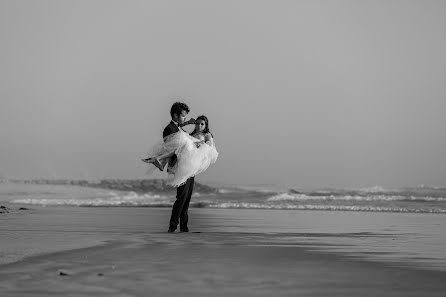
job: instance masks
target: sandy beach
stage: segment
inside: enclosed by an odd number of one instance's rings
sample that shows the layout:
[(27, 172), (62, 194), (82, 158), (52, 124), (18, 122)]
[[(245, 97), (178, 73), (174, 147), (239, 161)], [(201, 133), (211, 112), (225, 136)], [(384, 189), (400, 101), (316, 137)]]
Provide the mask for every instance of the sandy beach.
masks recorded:
[[(398, 241), (398, 233), (380, 234), (369, 232), (365, 226), (372, 228), (371, 221), (382, 222), (386, 216), (395, 222), (406, 219), (387, 214), (373, 214), (369, 217), (363, 214), (301, 211), (190, 209), (192, 232), (169, 234), (165, 231), (170, 212), (168, 208), (33, 207), (25, 211), (13, 211), (19, 207), (14, 205), (11, 212), (0, 216), (1, 252), (3, 265), (0, 265), (0, 296), (148, 296), (268, 296), (272, 295), (285, 296), (441, 296), (446, 290), (446, 272), (402, 261), (396, 256), (391, 259), (365, 256), (382, 253), (376, 250), (350, 253), (355, 241), (384, 239)], [(315, 224), (323, 218), (325, 223)], [(365, 222), (355, 225), (355, 220)], [(382, 250), (383, 255), (392, 254)], [(348, 228), (344, 221), (350, 223)]]

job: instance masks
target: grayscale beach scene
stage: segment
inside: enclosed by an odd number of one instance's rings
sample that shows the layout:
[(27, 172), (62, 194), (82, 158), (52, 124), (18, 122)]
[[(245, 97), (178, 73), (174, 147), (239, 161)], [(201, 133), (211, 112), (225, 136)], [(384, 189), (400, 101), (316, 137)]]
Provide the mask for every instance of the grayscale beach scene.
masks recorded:
[(432, 0), (383, 1), (354, 0), (242, 1), (37, 0), (0, 0), (0, 282), (0, 297), (67, 296), (371, 296), (446, 296), (446, 138), (443, 131), (446, 124), (446, 2)]

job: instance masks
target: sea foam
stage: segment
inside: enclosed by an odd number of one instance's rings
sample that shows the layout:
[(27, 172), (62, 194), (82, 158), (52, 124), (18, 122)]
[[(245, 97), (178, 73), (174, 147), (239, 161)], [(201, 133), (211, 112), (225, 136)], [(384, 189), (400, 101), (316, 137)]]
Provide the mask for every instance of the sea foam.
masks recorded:
[(298, 194), (283, 193), (272, 196), (266, 200), (268, 201), (295, 201), (318, 200), (327, 200), (329, 201), (334, 200), (343, 201), (341, 200), (352, 201), (411, 201), (442, 202), (446, 202), (446, 198), (442, 197), (419, 197), (415, 196), (387, 195), (369, 195), (365, 196), (357, 195), (349, 195), (341, 196), (329, 195), (311, 196), (304, 194)]
[(134, 192), (122, 193), (110, 192), (110, 196), (106, 197), (101, 197), (85, 198), (81, 199), (77, 198), (29, 198), (15, 199), (10, 202), (20, 204), (48, 205), (56, 205), (63, 206), (61, 205), (74, 206), (162, 206), (171, 204), (172, 197), (155, 194), (139, 194)]

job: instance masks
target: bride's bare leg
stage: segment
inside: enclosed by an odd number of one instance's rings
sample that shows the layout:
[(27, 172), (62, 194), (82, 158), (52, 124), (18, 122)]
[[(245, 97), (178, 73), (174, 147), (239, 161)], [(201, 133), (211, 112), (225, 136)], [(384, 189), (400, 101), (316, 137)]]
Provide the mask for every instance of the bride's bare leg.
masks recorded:
[(175, 152), (169, 152), (171, 153), (166, 153), (162, 155), (156, 157), (156, 159), (160, 160), (166, 158), (170, 157), (175, 154), (173, 153)]
[(163, 171), (164, 168), (163, 167), (160, 162), (159, 162), (157, 158), (152, 158), (154, 157), (150, 158), (142, 159), (142, 161), (146, 163), (150, 163), (154, 165), (156, 167), (161, 171)]
[[(156, 157), (146, 158), (148, 159), (143, 159), (143, 162), (150, 163), (154, 165), (156, 167), (161, 171), (165, 170), (164, 169), (164, 167), (167, 162), (159, 161), (165, 159), (173, 155), (175, 153), (171, 152), (171, 153), (167, 153)], [(160, 163), (162, 162), (163, 164)]]

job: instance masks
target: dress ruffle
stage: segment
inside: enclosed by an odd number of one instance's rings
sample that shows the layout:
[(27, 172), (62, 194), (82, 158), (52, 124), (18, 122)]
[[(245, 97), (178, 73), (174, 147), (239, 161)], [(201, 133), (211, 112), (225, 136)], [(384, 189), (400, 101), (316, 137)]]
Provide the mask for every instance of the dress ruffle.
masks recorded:
[[(169, 172), (167, 180), (167, 183), (172, 186), (177, 187), (185, 183), (188, 178), (195, 176), (203, 172), (212, 164), (216, 162), (219, 154), (216, 149), (215, 145), (213, 141), (201, 144), (197, 149), (195, 142), (200, 140), (182, 131), (167, 136), (163, 141), (156, 144), (149, 153), (149, 157), (158, 157), (170, 153), (174, 153), (177, 157), (177, 162)], [(148, 172), (149, 174), (153, 172), (155, 167), (151, 164)]]

